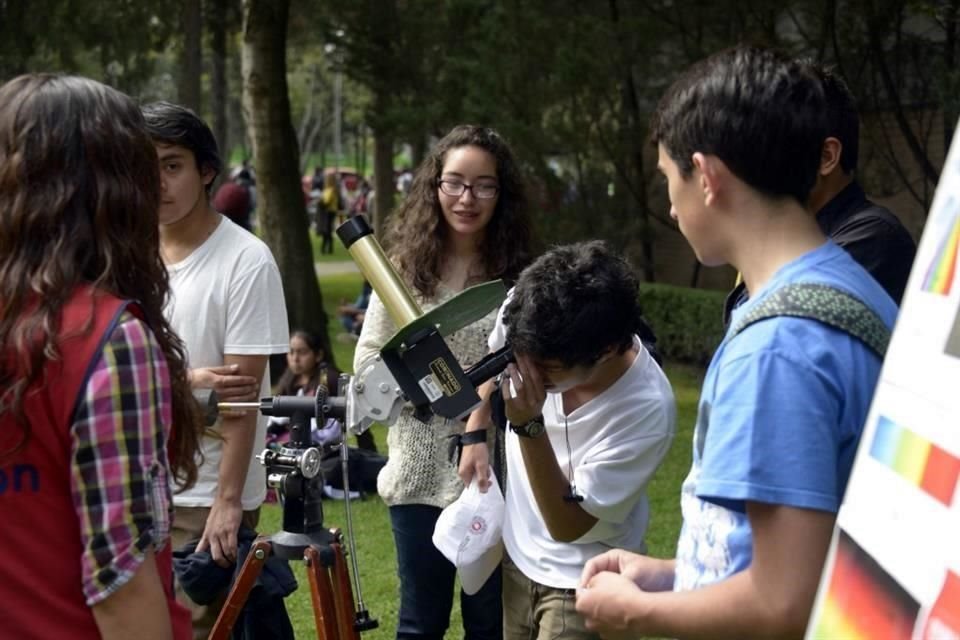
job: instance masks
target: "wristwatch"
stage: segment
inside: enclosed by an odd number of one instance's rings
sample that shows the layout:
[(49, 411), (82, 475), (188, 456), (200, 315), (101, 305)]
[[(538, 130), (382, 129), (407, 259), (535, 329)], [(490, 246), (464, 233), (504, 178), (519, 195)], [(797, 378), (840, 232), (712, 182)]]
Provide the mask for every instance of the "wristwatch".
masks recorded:
[(511, 428), (518, 436), (528, 438), (536, 438), (540, 436), (545, 432), (545, 428), (542, 414), (532, 419), (526, 423), (519, 425), (515, 425), (511, 424)]

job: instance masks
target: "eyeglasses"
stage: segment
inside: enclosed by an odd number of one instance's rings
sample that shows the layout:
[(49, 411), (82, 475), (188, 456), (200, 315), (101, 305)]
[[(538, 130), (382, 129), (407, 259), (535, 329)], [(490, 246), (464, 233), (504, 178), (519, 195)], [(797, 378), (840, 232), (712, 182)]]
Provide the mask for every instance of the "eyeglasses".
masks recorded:
[(440, 190), (445, 194), (454, 197), (461, 197), (466, 190), (470, 190), (473, 196), (478, 199), (491, 199), (496, 197), (499, 191), (499, 186), (487, 183), (470, 185), (458, 180), (440, 180), (438, 184)]

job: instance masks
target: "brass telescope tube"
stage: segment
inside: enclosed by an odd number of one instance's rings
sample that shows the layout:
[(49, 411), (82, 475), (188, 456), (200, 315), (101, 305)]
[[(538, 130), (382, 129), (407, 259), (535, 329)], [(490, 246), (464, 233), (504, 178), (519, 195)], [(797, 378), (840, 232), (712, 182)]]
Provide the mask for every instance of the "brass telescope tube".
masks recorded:
[(407, 287), (386, 257), (367, 220), (361, 214), (350, 218), (337, 228), (337, 234), (390, 315), (397, 327), (402, 329), (424, 314)]

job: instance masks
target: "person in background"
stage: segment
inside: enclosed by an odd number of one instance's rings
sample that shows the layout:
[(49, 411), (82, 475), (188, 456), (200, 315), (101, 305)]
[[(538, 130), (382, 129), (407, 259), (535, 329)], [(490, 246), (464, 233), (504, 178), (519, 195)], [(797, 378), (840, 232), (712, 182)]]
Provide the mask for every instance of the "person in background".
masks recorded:
[(816, 220), (822, 232), (846, 251), (877, 280), (898, 306), (904, 293), (917, 247), (910, 234), (897, 217), (887, 209), (870, 201), (855, 177), (859, 156), (859, 116), (855, 99), (843, 78), (819, 64), (806, 63), (809, 68), (820, 80), (825, 95), (828, 130), (823, 147), (820, 169), (809, 199), (808, 208), (816, 213)]
[(397, 178), (397, 192), (405, 196), (410, 192), (414, 178), (414, 175), (409, 166), (404, 166), (401, 170)]
[(330, 254), (334, 253), (333, 242), (333, 231), (336, 218), (339, 207), (340, 199), (336, 173), (329, 173), (325, 176), (323, 190), (317, 205), (316, 217), (318, 233), (321, 237), (320, 254)]
[(347, 303), (345, 299), (342, 304), (338, 307), (338, 313), (341, 323), (348, 335), (357, 336), (361, 333), (362, 327), (372, 292), (372, 288), (369, 282), (365, 280), (362, 287), (361, 293), (353, 303)]
[(42, 74), (21, 76), (0, 87), (0, 476), (0, 603), (0, 635), (11, 638), (123, 639), (135, 629), (139, 640), (190, 639), (190, 614), (174, 600), (170, 530), (173, 513), (171, 487), (188, 488), (197, 478), (195, 455), (201, 428), (187, 378), (183, 346), (162, 313), (170, 289), (159, 249), (157, 224), (161, 190), (154, 148), (137, 105), (128, 97), (96, 81), (76, 77)]
[(366, 194), (365, 201), (366, 211), (364, 215), (373, 227), (375, 224), (377, 213), (377, 204), (376, 191), (374, 187), (376, 183), (375, 176), (371, 175), (369, 183), (370, 189)]
[[(530, 233), (524, 186), (520, 171), (506, 142), (491, 128), (463, 125), (455, 127), (433, 147), (413, 177), (410, 192), (392, 217), (385, 241), (389, 257), (425, 311), (447, 300), (470, 285), (497, 278), (514, 281), (527, 262), (530, 251)], [(449, 625), (456, 569), (430, 541), (440, 512), (460, 495), (463, 488), (455, 462), (449, 456), (449, 439), (463, 433), (463, 422), (434, 417), (427, 426), (413, 417), (412, 407), (406, 407), (388, 433), (389, 460), (377, 479), (378, 492), (388, 505), (396, 545), (400, 588), (400, 608), (396, 638), (441, 639)], [(503, 638), (499, 571), (473, 596), (460, 595), (465, 637), (474, 640)], [(397, 330), (375, 292), (371, 297), (355, 353), (354, 371), (375, 355)], [(445, 338), (452, 352), (465, 369), (487, 353), (486, 341), (497, 314), (494, 310), (484, 318)]]
[[(315, 395), (320, 384), (326, 387), (328, 396), (339, 396), (339, 379), (341, 372), (327, 361), (325, 351), (321, 341), (317, 335), (302, 329), (292, 331), (287, 356), (288, 367), (277, 382), (277, 395)], [(285, 418), (271, 418), (267, 432), (277, 441), (283, 441), (289, 420)], [(378, 451), (372, 433), (368, 430), (357, 437), (358, 447), (374, 452)], [(317, 425), (314, 418), (312, 425), (312, 431), (329, 428), (331, 425)], [(335, 429), (341, 428), (338, 422)]]
[[(289, 337), (285, 303), (279, 271), (270, 249), (261, 240), (228, 221), (210, 205), (209, 188), (222, 166), (216, 141), (207, 125), (186, 107), (162, 102), (142, 106), (149, 133), (153, 139), (161, 180), (162, 195), (159, 216), (160, 250), (169, 275), (172, 293), (164, 310), (171, 324), (186, 345), (191, 385), (195, 389), (214, 389), (223, 400), (253, 400), (270, 395), (269, 354), (286, 352)], [(241, 524), (255, 531), (266, 490), (265, 470), (256, 457), (266, 444), (266, 418), (255, 412), (221, 413), (212, 433), (202, 439), (202, 461), (196, 486), (175, 496), (174, 541), (177, 549), (198, 538), (197, 552), (209, 551), (215, 563), (226, 568), (237, 560), (237, 535)], [(207, 638), (225, 599), (225, 594), (208, 606), (195, 604), (184, 593), (181, 600), (192, 607), (195, 638)]]
[(371, 184), (364, 178), (360, 183), (357, 194), (350, 208), (349, 214), (351, 217), (357, 215), (364, 215), (368, 213), (368, 199), (371, 192)]
[(231, 180), (223, 183), (216, 191), (212, 203), (214, 209), (242, 228), (248, 231), (252, 231), (252, 223), (251, 219), (252, 209), (249, 187), (250, 179), (249, 172), (242, 170)]
[(322, 190), (324, 187), (324, 168), (319, 165), (314, 168), (311, 180), (311, 190)]
[(250, 217), (251, 227), (255, 229), (257, 226), (257, 212), (258, 201), (256, 171), (250, 162), (250, 158), (244, 158), (241, 165), (233, 170), (231, 177), (247, 188), (250, 200)]

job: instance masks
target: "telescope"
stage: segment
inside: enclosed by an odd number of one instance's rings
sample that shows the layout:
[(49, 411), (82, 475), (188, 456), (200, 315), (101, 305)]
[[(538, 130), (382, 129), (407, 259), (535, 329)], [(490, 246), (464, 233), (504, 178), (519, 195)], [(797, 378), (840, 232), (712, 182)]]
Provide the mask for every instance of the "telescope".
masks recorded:
[(337, 234), (399, 329), (377, 355), (358, 365), (351, 383), (346, 389), (347, 429), (356, 434), (363, 433), (373, 422), (394, 423), (406, 401), (413, 405), (415, 417), (425, 423), (433, 413), (449, 419), (462, 419), (481, 403), (475, 388), (502, 371), (513, 358), (509, 346), (490, 354), (465, 372), (457, 362), (443, 338), (480, 319), (499, 307), (506, 295), (506, 288), (500, 280), (472, 286), (424, 314), (383, 252), (364, 216), (354, 216), (337, 228)]
[[(407, 401), (412, 404), (416, 418), (426, 423), (433, 414), (455, 420), (465, 417), (481, 403), (476, 387), (503, 371), (514, 358), (509, 346), (490, 354), (465, 371), (450, 351), (443, 338), (478, 320), (499, 307), (506, 295), (505, 285), (499, 280), (471, 287), (424, 314), (385, 255), (364, 216), (354, 216), (341, 225), (336, 232), (399, 329), (375, 356), (360, 364), (353, 375), (343, 374), (339, 382), (340, 396), (330, 396), (322, 384), (313, 396), (275, 396), (255, 402), (219, 402), (212, 391), (194, 391), (208, 425), (214, 424), (221, 410), (256, 410), (267, 416), (289, 417), (291, 440), (277, 450), (265, 449), (258, 457), (267, 470), (267, 484), (279, 491), (283, 506), (282, 531), (256, 544), (263, 545), (257, 557), (250, 553), (240, 575), (255, 578), (264, 556), (271, 553), (285, 559), (305, 558), (312, 567), (309, 573), (319, 637), (358, 638), (359, 632), (378, 627), (364, 606), (349, 501), (348, 449), (344, 433), (340, 445), (349, 551), (353, 573), (353, 586), (348, 578), (340, 533), (323, 525), (321, 453), (311, 440), (311, 418), (322, 424), (330, 417), (339, 419), (347, 431), (360, 435), (375, 422), (393, 425)], [(210, 638), (225, 639), (248, 592), (238, 591), (236, 584)]]

